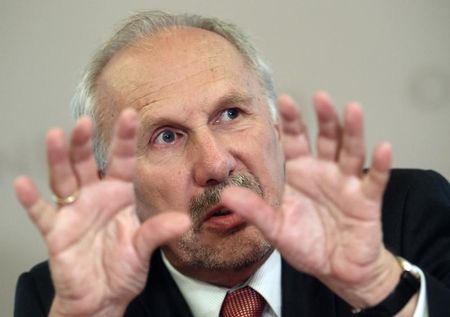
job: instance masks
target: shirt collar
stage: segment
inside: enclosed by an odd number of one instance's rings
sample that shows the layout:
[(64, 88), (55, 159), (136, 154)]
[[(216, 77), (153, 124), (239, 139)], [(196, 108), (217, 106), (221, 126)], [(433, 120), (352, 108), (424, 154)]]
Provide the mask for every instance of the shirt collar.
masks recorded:
[[(199, 317), (219, 316), (222, 303), (227, 293), (231, 289), (215, 286), (184, 275), (175, 269), (165, 257), (163, 252), (161, 252), (163, 261), (181, 292), (192, 312), (194, 316)], [(278, 251), (274, 250), (270, 256), (263, 264), (241, 287), (248, 285), (254, 289), (263, 296), (267, 303), (266, 310), (271, 310), (272, 315), (281, 316), (281, 258)]]

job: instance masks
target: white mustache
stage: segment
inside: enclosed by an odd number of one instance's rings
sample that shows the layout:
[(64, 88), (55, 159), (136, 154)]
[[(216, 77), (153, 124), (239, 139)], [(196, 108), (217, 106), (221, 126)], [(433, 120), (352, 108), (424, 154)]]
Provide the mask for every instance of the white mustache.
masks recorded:
[(262, 197), (264, 196), (260, 182), (257, 177), (250, 173), (242, 173), (231, 175), (222, 182), (222, 183), (209, 187), (201, 194), (192, 198), (189, 209), (189, 213), (192, 219), (193, 227), (194, 231), (200, 230), (201, 222), (205, 215), (209, 210), (220, 202), (222, 191), (228, 186), (237, 186), (247, 188), (253, 191)]

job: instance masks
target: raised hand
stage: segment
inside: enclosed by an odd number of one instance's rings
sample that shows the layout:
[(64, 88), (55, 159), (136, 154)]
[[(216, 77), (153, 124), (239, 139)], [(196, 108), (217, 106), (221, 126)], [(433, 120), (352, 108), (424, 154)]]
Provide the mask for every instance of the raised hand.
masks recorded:
[(32, 182), (28, 177), (19, 177), (15, 183), (17, 196), (45, 240), (48, 249), (51, 274), (55, 289), (55, 297), (51, 310), (50, 316), (121, 316), (129, 303), (143, 288), (147, 279), (150, 257), (155, 248), (164, 243), (179, 236), (188, 229), (190, 222), (187, 216), (177, 212), (168, 212), (150, 218), (141, 224), (135, 212), (133, 180), (135, 162), (137, 114), (132, 110), (124, 110), (119, 119), (111, 143), (107, 170), (102, 180), (98, 176), (97, 169), (91, 147), (92, 124), (88, 118), (80, 119), (74, 127), (69, 148), (65, 143), (63, 133), (58, 129), (51, 130), (47, 137), (47, 143), (50, 183), (59, 205), (54, 206), (43, 199)]
[(391, 149), (389, 144), (381, 144), (374, 151), (370, 168), (367, 173), (363, 173), (365, 154), (363, 135), (363, 121), (361, 107), (355, 103), (350, 103), (346, 108), (344, 121), (342, 125), (328, 96), (324, 93), (319, 93), (313, 98), (319, 126), (319, 134), (317, 140), (317, 156), (311, 153), (306, 129), (298, 114), (297, 106), (289, 96), (280, 96), (279, 103), (283, 133), (282, 137), (286, 160), (286, 184), (282, 206), (277, 211), (252, 192), (237, 188), (225, 190), (222, 202), (257, 226), (292, 266), (299, 270), (315, 276), (354, 307), (365, 307), (373, 305), (382, 300), (395, 286), (400, 275), (400, 268), (393, 255), (386, 250), (382, 242), (381, 211), (383, 193), (388, 180), (391, 163)]

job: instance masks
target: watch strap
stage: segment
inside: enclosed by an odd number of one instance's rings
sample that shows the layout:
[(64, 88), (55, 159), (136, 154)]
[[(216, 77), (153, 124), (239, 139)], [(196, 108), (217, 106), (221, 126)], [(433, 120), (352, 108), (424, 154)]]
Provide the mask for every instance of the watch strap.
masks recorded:
[(363, 309), (353, 309), (352, 312), (354, 316), (363, 317), (382, 317), (393, 316), (402, 310), (412, 297), (417, 293), (420, 288), (420, 275), (414, 272), (413, 272), (411, 263), (400, 257), (396, 257), (403, 270), (399, 282), (393, 291), (381, 302), (375, 306)]

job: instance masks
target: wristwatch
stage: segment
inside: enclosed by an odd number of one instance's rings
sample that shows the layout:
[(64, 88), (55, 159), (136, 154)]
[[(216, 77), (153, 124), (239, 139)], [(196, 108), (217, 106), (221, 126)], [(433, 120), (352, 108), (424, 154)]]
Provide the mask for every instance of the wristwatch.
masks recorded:
[(401, 257), (397, 256), (396, 258), (403, 270), (399, 282), (393, 291), (381, 302), (375, 306), (363, 309), (355, 308), (351, 310), (355, 317), (389, 317), (393, 316), (402, 310), (402, 309), (417, 292), (420, 288), (420, 273), (413, 271), (413, 265)]

